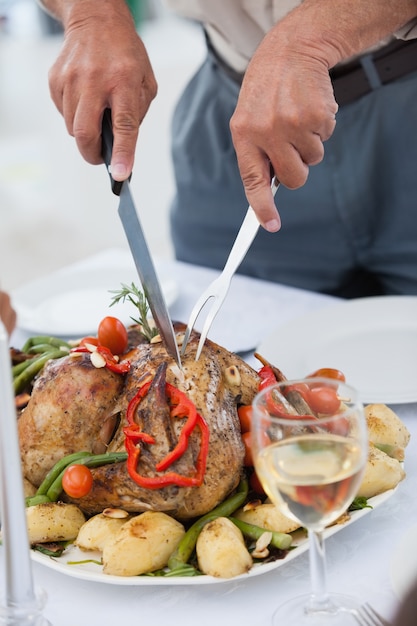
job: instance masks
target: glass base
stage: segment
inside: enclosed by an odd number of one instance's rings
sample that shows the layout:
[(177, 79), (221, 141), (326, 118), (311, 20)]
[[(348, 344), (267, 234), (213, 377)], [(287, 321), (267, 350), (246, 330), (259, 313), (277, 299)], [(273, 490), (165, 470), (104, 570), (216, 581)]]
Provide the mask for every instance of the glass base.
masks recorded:
[(0, 626), (51, 626), (50, 622), (43, 616), (42, 611), (45, 605), (46, 599), (46, 594), (42, 589), (38, 589), (33, 600), (14, 605), (12, 604), (0, 605)]
[(356, 618), (357, 610), (361, 605), (360, 601), (352, 597), (341, 594), (329, 594), (327, 603), (319, 607), (312, 605), (312, 599), (310, 595), (305, 594), (292, 598), (276, 609), (272, 617), (272, 626), (320, 626), (324, 625), (335, 626), (352, 626), (358, 623)]

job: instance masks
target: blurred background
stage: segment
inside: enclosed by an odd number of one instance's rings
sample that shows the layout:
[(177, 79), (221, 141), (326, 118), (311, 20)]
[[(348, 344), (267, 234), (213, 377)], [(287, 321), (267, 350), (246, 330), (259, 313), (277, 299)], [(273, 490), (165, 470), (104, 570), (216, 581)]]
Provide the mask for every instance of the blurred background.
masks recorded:
[[(58, 55), (62, 44), (61, 26), (40, 9), (35, 0), (0, 0), (0, 283), (3, 288), (11, 290), (57, 269), (111, 247), (128, 248), (117, 214), (118, 199), (111, 192), (108, 176), (104, 166), (91, 166), (84, 161), (78, 152), (74, 139), (67, 134), (64, 122), (49, 97), (48, 71)], [(174, 187), (170, 154), (170, 121), (174, 106), (184, 86), (205, 56), (204, 41), (201, 30), (194, 24), (178, 18), (169, 13), (160, 0), (129, 0), (139, 33), (145, 42), (159, 86), (159, 91), (141, 127), (132, 182), (132, 191), (151, 251), (158, 258), (169, 258), (173, 255), (169, 235), (168, 210)]]

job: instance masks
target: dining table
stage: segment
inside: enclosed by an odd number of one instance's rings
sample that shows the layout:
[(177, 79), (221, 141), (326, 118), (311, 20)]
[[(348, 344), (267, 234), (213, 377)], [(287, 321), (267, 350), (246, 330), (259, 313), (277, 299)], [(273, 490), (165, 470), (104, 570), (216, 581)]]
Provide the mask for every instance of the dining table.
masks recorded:
[[(179, 626), (239, 626), (270, 625), (274, 608), (293, 596), (308, 593), (310, 587), (308, 551), (301, 551), (297, 557), (271, 570), (233, 579), (217, 579), (196, 583), (186, 577), (173, 581), (169, 578), (160, 579), (154, 584), (142, 584), (128, 585), (86, 579), (64, 573), (37, 561), (32, 561), (34, 586), (46, 592), (45, 616), (52, 626), (113, 626), (117, 624), (150, 624), (161, 626), (167, 623)], [(411, 528), (417, 525), (417, 500), (414, 489), (417, 482), (417, 402), (402, 403), (389, 405), (405, 424), (411, 435), (404, 462), (405, 477), (385, 501), (352, 523), (344, 526), (326, 540), (328, 588), (332, 591), (350, 595), (370, 604), (388, 619), (393, 617), (401, 600), (393, 582), (393, 562), (404, 537)], [(277, 329), (314, 311), (323, 310), (340, 302), (339, 298), (237, 274), (233, 277), (227, 297), (211, 328), (208, 338), (239, 354), (255, 367), (257, 362), (253, 354), (262, 341)], [(169, 259), (155, 259), (159, 276), (175, 282), (177, 291), (168, 308), (173, 320), (186, 322), (196, 299), (217, 275), (218, 271)], [(126, 248), (106, 250), (52, 273), (49, 284), (64, 283), (72, 276), (82, 276), (98, 270), (105, 276), (107, 271), (120, 269), (120, 282), (125, 281), (124, 269), (134, 265)], [(10, 339), (11, 346), (18, 347), (33, 333), (30, 328), (22, 327), (18, 321), (17, 327)], [(5, 586), (4, 573), (1, 567), (0, 590)], [(280, 355), (276, 354), (275, 366), (280, 367)], [(417, 560), (416, 552), (409, 554), (409, 558)], [(5, 557), (0, 548), (0, 560)], [(332, 363), (322, 363), (331, 368)]]

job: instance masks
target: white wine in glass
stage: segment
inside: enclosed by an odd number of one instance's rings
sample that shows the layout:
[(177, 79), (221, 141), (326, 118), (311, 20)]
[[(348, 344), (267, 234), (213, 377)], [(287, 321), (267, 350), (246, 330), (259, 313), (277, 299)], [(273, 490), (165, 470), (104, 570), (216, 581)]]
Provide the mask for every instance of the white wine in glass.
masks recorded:
[(251, 433), (253, 454), (256, 472), (268, 496), (287, 516), (297, 521), (308, 530), (310, 559), (311, 595), (304, 597), (296, 597), (277, 609), (273, 618), (273, 625), (292, 624), (297, 626), (318, 624), (341, 625), (355, 623), (355, 611), (360, 602), (353, 598), (327, 593), (323, 530), (334, 521), (349, 507), (357, 492), (361, 482), (368, 454), (368, 442), (366, 422), (363, 409), (356, 390), (341, 380), (315, 377), (306, 379), (281, 382), (264, 389), (254, 398)]

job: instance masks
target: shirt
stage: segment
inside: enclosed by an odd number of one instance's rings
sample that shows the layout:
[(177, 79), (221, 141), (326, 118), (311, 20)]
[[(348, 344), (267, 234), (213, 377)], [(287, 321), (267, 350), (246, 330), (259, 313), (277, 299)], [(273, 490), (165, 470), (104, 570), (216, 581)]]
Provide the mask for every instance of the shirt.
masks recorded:
[[(302, 0), (165, 0), (165, 5), (180, 16), (201, 22), (204, 26), (209, 37), (218, 54), (225, 60), (228, 65), (238, 72), (244, 72), (250, 60), (265, 34), (280, 20), (284, 18), (289, 12), (302, 3)], [(403, 27), (395, 36), (404, 39), (417, 38), (417, 18)], [(393, 38), (389, 38), (379, 44), (383, 45), (387, 43)]]

